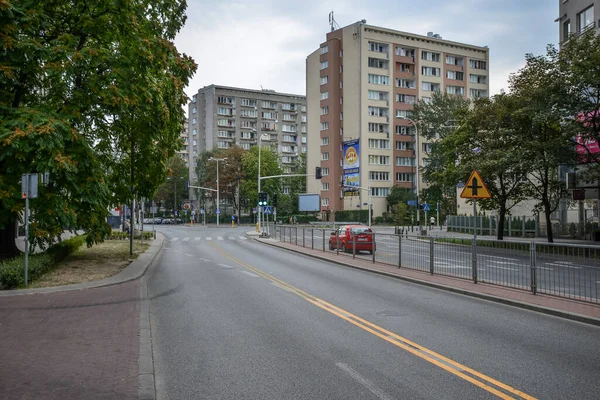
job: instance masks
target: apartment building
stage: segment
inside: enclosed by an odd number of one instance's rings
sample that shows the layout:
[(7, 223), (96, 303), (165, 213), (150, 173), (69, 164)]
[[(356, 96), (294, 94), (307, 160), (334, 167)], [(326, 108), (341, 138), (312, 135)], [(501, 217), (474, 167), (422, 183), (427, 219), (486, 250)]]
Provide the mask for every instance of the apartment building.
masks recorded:
[[(413, 106), (416, 102), (430, 100), (432, 92), (439, 91), (472, 98), (489, 96), (489, 48), (448, 41), (435, 34), (420, 35), (367, 25), (364, 20), (329, 33), (318, 49), (307, 57), (307, 79), (308, 141), (307, 166), (310, 171), (316, 166), (322, 167), (322, 180), (307, 178), (307, 193), (321, 193), (322, 212), (364, 208), (370, 196), (374, 218), (387, 210), (386, 197), (394, 185), (416, 190), (418, 178), (420, 191), (423, 187), (422, 176), (417, 176), (417, 161), (420, 167), (426, 165), (430, 143), (416, 136), (417, 130), (410, 119)], [(341, 184), (356, 186), (352, 188)]]
[(190, 158), (189, 145), (189, 126), (187, 118), (184, 123), (183, 129), (180, 135), (180, 137), (183, 142), (183, 146), (181, 150), (176, 153), (185, 163), (186, 167), (190, 168), (189, 167), (190, 163), (189, 158)]
[(595, 29), (596, 33), (600, 33), (600, 0), (558, 0), (559, 4), (559, 17), (554, 21), (559, 23), (559, 43), (566, 41), (571, 34), (579, 34), (590, 29)]

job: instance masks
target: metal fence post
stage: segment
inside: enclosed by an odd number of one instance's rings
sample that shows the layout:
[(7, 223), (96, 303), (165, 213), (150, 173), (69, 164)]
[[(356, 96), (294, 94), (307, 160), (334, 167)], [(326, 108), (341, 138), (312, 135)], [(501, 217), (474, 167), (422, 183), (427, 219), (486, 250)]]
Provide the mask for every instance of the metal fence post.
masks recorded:
[(536, 247), (535, 242), (531, 242), (530, 245), (530, 258), (531, 280), (531, 290), (534, 295), (537, 293), (537, 279), (536, 256)]
[(402, 267), (401, 266), (401, 241), (402, 235), (398, 235), (398, 268)]
[(302, 231), (303, 235), (303, 239), (302, 243), (303, 243), (302, 245), (304, 249), (305, 245), (305, 229), (303, 226)]
[(325, 229), (323, 229), (322, 232), (322, 236), (323, 248), (323, 252), (325, 252)]
[[(335, 232), (336, 236), (336, 255), (339, 255), (339, 235), (337, 231)], [(335, 226), (334, 227), (335, 229)]]
[(472, 240), (472, 272), (473, 282), (477, 284), (477, 249), (476, 240), (474, 237)]
[(311, 228), (311, 250), (314, 250), (314, 228)]
[(434, 238), (432, 237), (429, 238), (430, 242), (430, 274), (433, 275), (434, 275)]
[(295, 233), (295, 244), (297, 247), (298, 243), (297, 236), (298, 232), (298, 228), (296, 227), (294, 227)]
[(375, 263), (376, 243), (376, 237), (375, 232), (372, 232), (372, 262)]
[(353, 246), (353, 259), (355, 259), (356, 251), (356, 235), (355, 233), (351, 233), (352, 240)]

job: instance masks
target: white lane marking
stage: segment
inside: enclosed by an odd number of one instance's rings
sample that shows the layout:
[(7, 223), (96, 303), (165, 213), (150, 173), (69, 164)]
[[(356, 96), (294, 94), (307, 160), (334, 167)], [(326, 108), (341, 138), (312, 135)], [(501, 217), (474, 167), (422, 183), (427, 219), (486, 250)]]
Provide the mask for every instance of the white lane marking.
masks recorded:
[(288, 292), (293, 292), (292, 290), (286, 287), (280, 285), (274, 282), (271, 282), (271, 284), (275, 286)]
[(231, 240), (235, 240), (235, 237), (233, 236), (228, 236), (228, 239)]
[(188, 241), (191, 239), (189, 237), (185, 237), (184, 239), (183, 237), (183, 241)]
[(563, 268), (577, 269), (581, 269), (583, 268), (578, 266), (572, 265), (560, 264), (556, 262), (554, 263), (547, 263), (544, 265), (551, 266), (555, 266)]
[(366, 388), (377, 397), (382, 400), (391, 400), (391, 397), (390, 397), (369, 380), (365, 378), (346, 364), (344, 363), (336, 363), (336, 367), (337, 366)]
[(239, 239), (243, 240), (247, 240), (248, 239), (244, 236), (239, 236), (238, 235)]
[(223, 264), (216, 264), (219, 266), (227, 269), (231, 269), (235, 268), (235, 267)]
[(248, 271), (240, 271), (240, 272), (245, 274), (249, 276), (256, 277), (258, 278), (259, 276)]
[(199, 241), (203, 238), (201, 237), (195, 237), (194, 241), (195, 239), (195, 241)]
[(223, 240), (223, 237), (220, 236), (216, 238), (219, 240)]
[(177, 237), (175, 237), (170, 240), (173, 241), (173, 242), (178, 240), (180, 238)]
[(196, 257), (195, 256), (194, 254), (186, 253), (186, 256), (192, 257)]
[(208, 241), (212, 241), (212, 237), (206, 237), (207, 242)]
[(553, 268), (550, 268), (537, 266), (536, 269), (540, 269), (545, 270), (553, 271)]
[(203, 258), (198, 258), (198, 260), (205, 262), (210, 262), (211, 260)]
[(511, 271), (518, 271), (521, 269), (516, 268), (512, 268), (500, 266), (494, 265), (485, 265), (486, 268), (490, 268), (506, 270)]

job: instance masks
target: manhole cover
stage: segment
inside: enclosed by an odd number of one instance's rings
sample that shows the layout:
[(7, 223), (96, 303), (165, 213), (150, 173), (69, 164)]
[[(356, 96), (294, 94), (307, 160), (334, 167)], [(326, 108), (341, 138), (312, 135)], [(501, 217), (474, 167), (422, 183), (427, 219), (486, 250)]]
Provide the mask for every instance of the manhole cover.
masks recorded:
[(389, 317), (397, 317), (404, 316), (404, 314), (402, 314), (396, 311), (392, 311), (386, 310), (388, 311), (384, 311), (376, 312), (377, 315)]

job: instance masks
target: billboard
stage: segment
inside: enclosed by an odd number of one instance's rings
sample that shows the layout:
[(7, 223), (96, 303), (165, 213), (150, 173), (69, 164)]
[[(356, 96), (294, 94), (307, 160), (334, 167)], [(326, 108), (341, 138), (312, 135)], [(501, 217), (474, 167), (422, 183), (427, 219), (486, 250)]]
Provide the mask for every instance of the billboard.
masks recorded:
[(320, 205), (320, 194), (299, 194), (299, 211), (304, 211), (313, 212), (321, 210)]
[(600, 156), (600, 148), (599, 144), (597, 140), (593, 138), (587, 138), (580, 134), (575, 137), (577, 143), (576, 148), (577, 164), (583, 164), (591, 162), (595, 162)]
[(359, 139), (343, 142), (343, 188), (344, 196), (358, 196), (360, 183), (360, 152)]

